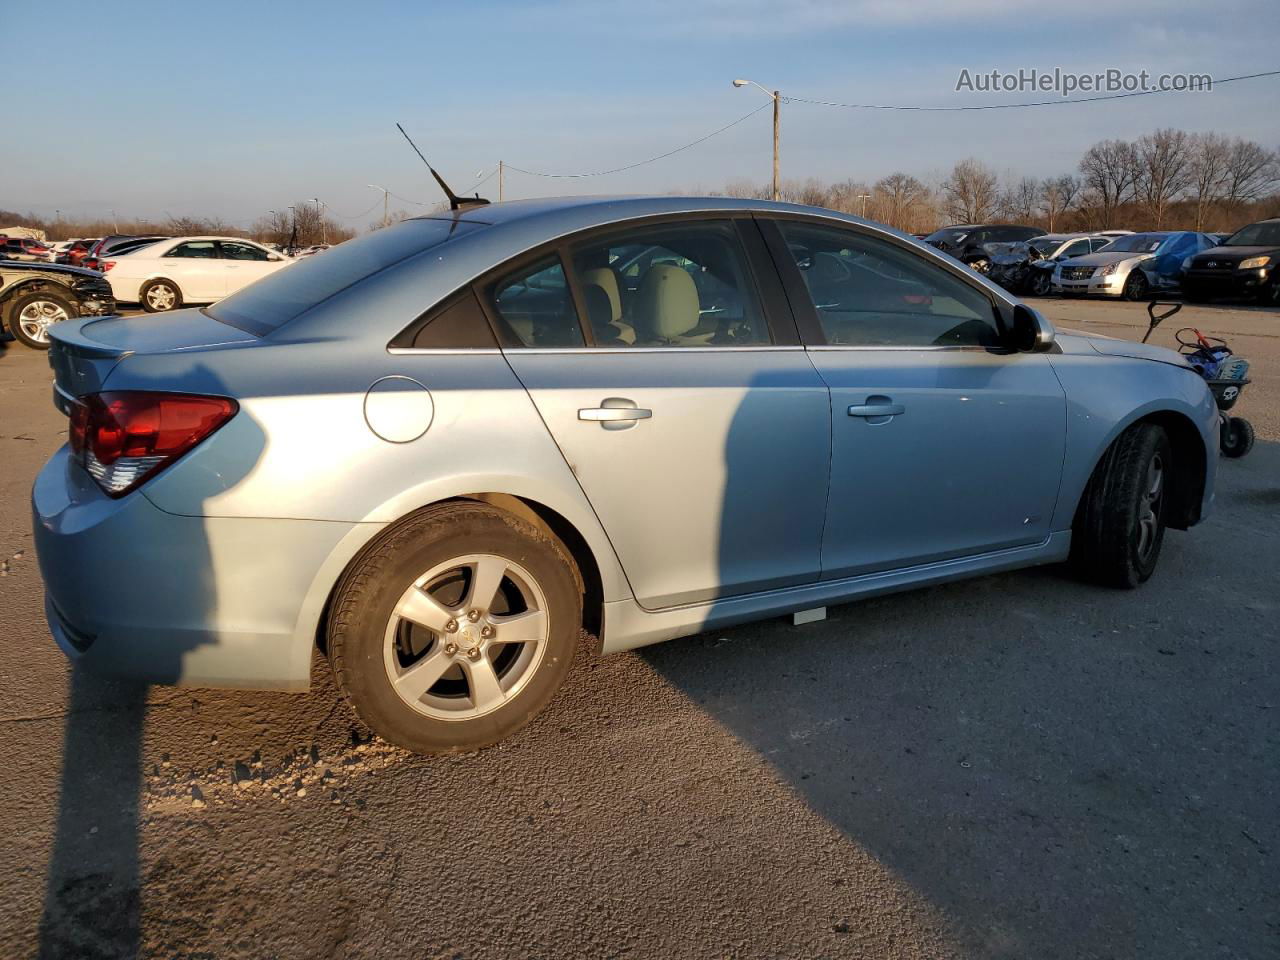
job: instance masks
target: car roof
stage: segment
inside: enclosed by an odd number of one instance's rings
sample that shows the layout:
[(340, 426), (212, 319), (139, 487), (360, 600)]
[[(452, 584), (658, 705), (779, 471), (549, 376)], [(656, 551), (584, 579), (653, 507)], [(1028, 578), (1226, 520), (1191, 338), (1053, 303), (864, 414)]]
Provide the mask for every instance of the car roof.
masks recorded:
[(500, 226), (523, 220), (534, 220), (548, 217), (579, 219), (584, 227), (653, 215), (687, 212), (736, 212), (820, 213), (843, 216), (837, 212), (796, 204), (747, 198), (680, 196), (577, 196), (528, 199), (465, 207), (461, 210), (427, 214), (414, 219), (454, 220)]

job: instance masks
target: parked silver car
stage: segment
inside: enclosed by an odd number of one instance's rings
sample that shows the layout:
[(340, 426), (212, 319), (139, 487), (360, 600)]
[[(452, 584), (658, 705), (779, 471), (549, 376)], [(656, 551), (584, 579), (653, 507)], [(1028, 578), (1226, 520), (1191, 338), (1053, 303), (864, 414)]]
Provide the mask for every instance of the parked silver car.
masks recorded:
[(1101, 583), (1133, 587), (1153, 573), (1166, 528), (1196, 524), (1212, 504), (1218, 414), (1206, 385), (1175, 353), (1148, 345), (1066, 334), (956, 261), (904, 235), (833, 212), (755, 200), (661, 198), (539, 200), (471, 207), (382, 229), (272, 275), (213, 306), (154, 318), (69, 319), (51, 329), (56, 401), (70, 418), (69, 441), (37, 476), (32, 499), (49, 626), (60, 647), (83, 667), (165, 683), (306, 689), (318, 647), (359, 716), (385, 739), (423, 753), (473, 749), (504, 738), (541, 711), (565, 676), (584, 632), (600, 652), (618, 651), (759, 618), (1011, 568), (1068, 561)]
[(1207, 235), (1191, 231), (1154, 231), (1116, 237), (1099, 251), (1061, 261), (1052, 272), (1052, 290), (1064, 294), (1090, 294), (1138, 300), (1148, 299), (1152, 294), (1178, 287), (1186, 263), (1193, 255), (1217, 244)]

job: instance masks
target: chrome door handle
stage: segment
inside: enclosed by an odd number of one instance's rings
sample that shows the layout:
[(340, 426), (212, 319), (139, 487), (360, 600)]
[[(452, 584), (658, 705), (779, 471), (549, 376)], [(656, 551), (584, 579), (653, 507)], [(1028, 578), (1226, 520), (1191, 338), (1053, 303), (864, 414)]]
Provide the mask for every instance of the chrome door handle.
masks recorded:
[(578, 409), (578, 420), (590, 422), (598, 422), (606, 429), (618, 430), (633, 427), (636, 421), (653, 417), (650, 409), (638, 408), (634, 402), (625, 398), (611, 397), (603, 400), (600, 407)]
[(847, 412), (850, 417), (864, 417), (869, 418), (901, 415), (906, 411), (903, 403), (885, 402), (871, 403), (849, 406)]

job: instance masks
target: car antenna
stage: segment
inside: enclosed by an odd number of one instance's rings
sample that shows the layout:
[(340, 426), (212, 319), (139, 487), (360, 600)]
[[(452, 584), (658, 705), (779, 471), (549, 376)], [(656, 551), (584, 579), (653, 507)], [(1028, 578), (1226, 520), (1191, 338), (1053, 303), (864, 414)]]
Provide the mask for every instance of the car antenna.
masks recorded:
[(400, 123), (395, 123), (399, 130), (425, 164), (448, 198), (451, 210), (455, 211), (471, 206), (488, 205), (490, 201), (480, 197), (477, 192), (474, 198), (460, 198), (455, 194), (436, 170), (430, 164)]

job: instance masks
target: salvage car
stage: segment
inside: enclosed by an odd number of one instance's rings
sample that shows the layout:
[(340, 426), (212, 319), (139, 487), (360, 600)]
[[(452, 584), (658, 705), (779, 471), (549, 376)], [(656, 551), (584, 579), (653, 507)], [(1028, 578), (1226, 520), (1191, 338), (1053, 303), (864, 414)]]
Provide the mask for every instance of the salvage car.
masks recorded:
[(1252, 223), (1238, 231), (1221, 244), (1191, 257), (1183, 281), (1185, 296), (1192, 301), (1204, 301), (1224, 297), (1242, 297), (1254, 299), (1265, 305), (1280, 306), (1280, 217)]
[(1046, 234), (1024, 241), (990, 246), (991, 262), (987, 272), (990, 279), (1011, 292), (1045, 296), (1051, 292), (1053, 271), (1058, 262), (1101, 250), (1111, 242), (1112, 236), (1078, 234)]
[(950, 255), (980, 272), (986, 272), (990, 261), (990, 245), (1027, 240), (1042, 233), (1039, 228), (1004, 224), (984, 224), (980, 225), (959, 225), (943, 228), (925, 238), (925, 242)]
[(153, 313), (177, 309), (185, 303), (211, 303), (291, 263), (290, 259), (251, 240), (230, 237), (190, 236), (157, 241), (100, 262), (100, 269), (107, 275), (117, 302), (139, 303), (145, 311)]
[(1018, 567), (1067, 562), (1098, 584), (1133, 588), (1153, 575), (1168, 529), (1196, 525), (1213, 503), (1219, 416), (1208, 387), (1178, 354), (1155, 346), (1057, 332), (1045, 318), (953, 259), (890, 229), (820, 208), (735, 198), (575, 198), (476, 203), (380, 229), (268, 277), (213, 305), (167, 316), (65, 321), (51, 329), (55, 401), (69, 421), (69, 441), (42, 469), (32, 489), (35, 537), (52, 637), (79, 668), (155, 682), (307, 690), (317, 650), (361, 719), (387, 741), (427, 754), (473, 750), (508, 737), (544, 709), (583, 644), (611, 653), (743, 622)]
[(48, 349), (48, 331), (50, 326), (79, 316), (97, 316), (114, 313), (115, 307), (109, 286), (100, 274), (79, 268), (45, 263), (0, 262), (0, 328), (6, 329), (23, 344), (34, 349)]
[(1177, 289), (1188, 257), (1214, 246), (1214, 241), (1205, 234), (1191, 231), (1153, 231), (1117, 237), (1100, 251), (1062, 261), (1053, 271), (1052, 290), (1065, 295), (1090, 294), (1144, 300), (1152, 294)]

